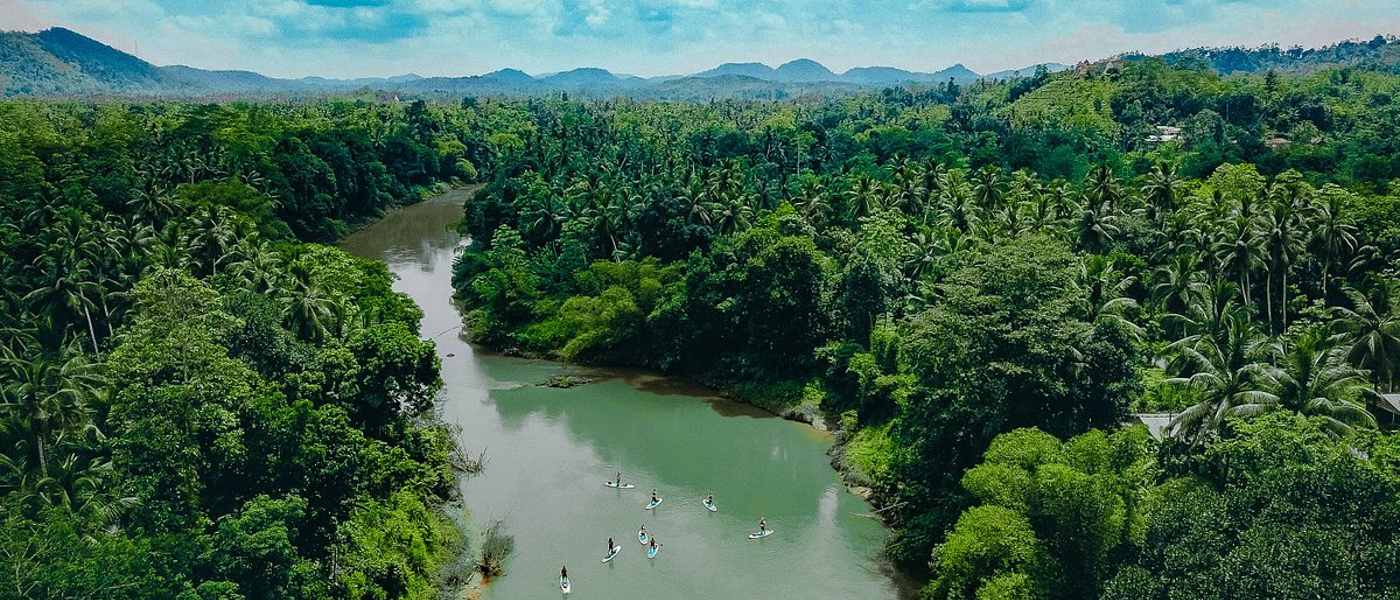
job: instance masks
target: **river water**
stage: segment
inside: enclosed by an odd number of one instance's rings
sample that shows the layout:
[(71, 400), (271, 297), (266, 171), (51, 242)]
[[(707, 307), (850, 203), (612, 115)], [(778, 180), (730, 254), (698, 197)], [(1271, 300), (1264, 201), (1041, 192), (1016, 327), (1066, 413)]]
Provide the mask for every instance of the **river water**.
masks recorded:
[[(824, 456), (831, 439), (805, 425), (776, 418), (663, 377), (632, 371), (590, 371), (553, 362), (503, 357), (475, 350), (460, 337), (460, 314), (451, 300), (451, 265), (460, 237), (451, 230), (469, 193), (461, 189), (398, 211), (346, 239), (341, 246), (356, 255), (384, 260), (398, 278), (396, 288), (410, 295), (424, 310), (423, 335), (435, 338), (443, 367), (443, 418), (460, 428), (460, 445), (471, 456), (485, 451), (485, 472), (462, 482), (464, 500), (476, 524), (502, 519), (516, 546), (504, 576), (493, 579), (484, 591), (487, 600), (547, 598), (559, 595), (557, 578), (561, 564), (569, 567), (575, 599), (600, 598), (817, 599), (910, 597), (910, 590), (877, 554), (889, 532), (868, 515), (870, 507), (844, 489)], [(597, 378), (595, 383), (563, 390), (534, 385), (557, 373), (581, 373)], [(655, 560), (646, 559), (636, 533), (643, 524), (663, 546)], [(762, 515), (775, 533), (762, 541), (746, 539)], [(638, 489), (619, 491), (601, 485), (618, 471)], [(609, 535), (624, 549), (614, 561), (601, 564)], [(653, 487), (665, 501), (654, 511), (642, 509)], [(719, 512), (706, 511), (699, 500), (713, 492)]]

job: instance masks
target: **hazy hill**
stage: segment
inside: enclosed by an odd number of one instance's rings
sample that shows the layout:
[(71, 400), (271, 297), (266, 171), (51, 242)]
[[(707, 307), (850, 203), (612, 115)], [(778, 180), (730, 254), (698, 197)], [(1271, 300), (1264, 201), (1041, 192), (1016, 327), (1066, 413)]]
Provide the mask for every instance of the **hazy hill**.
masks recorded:
[(1304, 72), (1333, 67), (1366, 66), (1395, 68), (1400, 65), (1400, 37), (1379, 35), (1368, 41), (1345, 41), (1324, 47), (1311, 49), (1298, 47), (1284, 48), (1274, 45), (1252, 48), (1238, 47), (1189, 49), (1166, 54), (1162, 58), (1173, 64), (1200, 64), (1223, 74), (1240, 73), (1252, 73), (1273, 70), (1289, 72)]
[(715, 68), (695, 74), (694, 77), (740, 76), (764, 80), (771, 80), (775, 78), (775, 70), (767, 65), (755, 62), (748, 62), (744, 63), (724, 63)]
[[(800, 95), (843, 94), (864, 89), (904, 85), (936, 85), (950, 80), (964, 84), (983, 79), (1000, 80), (1032, 76), (1039, 65), (982, 76), (960, 64), (930, 74), (880, 65), (853, 68), (839, 75), (815, 60), (800, 58), (774, 68), (758, 62), (726, 63), (696, 74), (646, 78), (614, 74), (604, 69), (588, 67), (535, 76), (510, 67), (482, 75), (426, 78), (413, 74), (379, 78), (336, 79), (320, 77), (280, 79), (245, 70), (208, 70), (180, 65), (159, 67), (66, 28), (54, 28), (35, 33), (0, 32), (0, 96), (61, 96), (126, 95), (149, 96), (292, 96), (333, 94), (356, 90), (433, 95), (523, 96), (565, 92), (595, 97), (624, 95), (639, 98), (774, 98)], [(1193, 63), (1225, 73), (1273, 70), (1302, 71), (1337, 66), (1365, 66), (1396, 68), (1400, 63), (1400, 37), (1378, 37), (1366, 42), (1350, 41), (1316, 49), (1244, 48), (1189, 49), (1164, 55), (1164, 59), (1175, 64)], [(1042, 66), (1053, 73), (1067, 66), (1051, 62)]]
[(0, 88), (4, 95), (54, 95), (126, 92), (131, 93), (155, 93), (165, 87), (164, 77), (157, 68), (135, 57), (63, 28), (53, 28), (38, 33), (0, 32)]
[[(182, 84), (187, 87), (227, 93), (254, 93), (272, 90), (292, 90), (301, 89), (318, 84), (270, 78), (254, 72), (237, 70), (204, 70), (181, 65), (158, 67), (162, 85)], [(335, 80), (323, 80), (321, 85), (331, 85)]]
[(1043, 67), (1050, 73), (1056, 73), (1069, 69), (1071, 66), (1058, 63), (1041, 63), (1043, 64), (1034, 65), (1020, 69), (1006, 70), (996, 72), (982, 76), (983, 79), (994, 80), (1005, 80), (1032, 77), (1039, 68)]
[(779, 81), (804, 82), (837, 81), (838, 77), (824, 65), (809, 59), (801, 58), (783, 64), (776, 69), (774, 75)]

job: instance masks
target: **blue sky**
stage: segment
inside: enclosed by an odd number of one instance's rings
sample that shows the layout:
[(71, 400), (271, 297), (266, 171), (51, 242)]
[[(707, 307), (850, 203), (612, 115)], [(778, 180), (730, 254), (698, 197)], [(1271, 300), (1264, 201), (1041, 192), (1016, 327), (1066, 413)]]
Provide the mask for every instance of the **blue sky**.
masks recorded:
[(899, 0), (888, 2), (781, 0), (0, 0), (0, 29), (35, 29), (56, 24), (72, 28), (158, 64), (186, 64), (206, 68), (243, 68), (278, 76), (451, 75), (474, 74), (509, 66), (537, 74), (587, 65), (643, 75), (695, 72), (726, 61), (759, 61), (775, 65), (799, 57), (813, 58), (840, 72), (848, 67), (878, 64), (933, 71), (960, 62), (981, 73), (1047, 61), (1068, 62), (1137, 50), (1154, 52), (1201, 45), (1323, 44), (1347, 38), (1400, 32), (1400, 0)]

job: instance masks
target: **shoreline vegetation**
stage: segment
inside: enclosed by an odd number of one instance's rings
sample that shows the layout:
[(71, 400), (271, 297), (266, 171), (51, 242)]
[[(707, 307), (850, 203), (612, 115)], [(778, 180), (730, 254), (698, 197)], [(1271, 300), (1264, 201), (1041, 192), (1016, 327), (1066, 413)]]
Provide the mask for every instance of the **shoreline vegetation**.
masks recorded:
[(0, 548), (13, 562), (0, 575), (0, 587), (27, 597), (177, 598), (184, 600), (306, 597), (433, 598), (453, 588), (470, 593), (453, 566), (467, 559), (464, 529), (447, 516), (459, 503), (457, 479), (474, 467), (432, 412), (441, 380), (434, 344), (418, 331), (421, 312), (410, 298), (392, 290), (392, 277), (382, 262), (352, 257), (328, 244), (399, 206), (414, 203), (455, 181), (470, 181), (491, 162), (477, 111), (405, 104), (330, 101), (302, 104), (78, 103), (8, 100), (0, 103), (0, 271), (6, 283), (0, 304), (0, 497), (5, 509)]
[[(1400, 213), (1400, 150), (1392, 144), (1400, 76), (1384, 65), (1222, 76), (1203, 66), (1136, 57), (1003, 82), (888, 90), (844, 99), (693, 103), (535, 99), (525, 109), (530, 124), (500, 154), (485, 187), (465, 206), (462, 231), (470, 241), (454, 265), (454, 283), (472, 341), (505, 353), (583, 364), (651, 369), (703, 385), (777, 414), (819, 415), (838, 435), (831, 461), (894, 529), (889, 556), (926, 580), (923, 598), (1163, 598), (1187, 588), (1204, 597), (1386, 597), (1400, 591), (1400, 570), (1381, 557), (1400, 537), (1388, 515), (1400, 489), (1386, 404), (1400, 357), (1400, 308), (1395, 302)], [(1143, 426), (1123, 427), (1131, 411), (1175, 414), (1160, 441)], [(1328, 564), (1303, 561), (1320, 543), (1328, 548)], [(1329, 496), (1309, 495), (1327, 480)]]

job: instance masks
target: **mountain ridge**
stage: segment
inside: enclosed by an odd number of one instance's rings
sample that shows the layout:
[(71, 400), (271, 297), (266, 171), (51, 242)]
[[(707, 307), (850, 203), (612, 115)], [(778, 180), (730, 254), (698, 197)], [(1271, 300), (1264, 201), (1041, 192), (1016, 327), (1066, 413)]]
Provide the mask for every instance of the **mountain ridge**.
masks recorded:
[[(478, 75), (422, 77), (416, 74), (342, 79), (311, 76), (292, 79), (271, 77), (245, 69), (211, 70), (182, 65), (158, 66), (67, 28), (55, 27), (36, 32), (0, 32), (0, 96), (68, 96), (119, 95), (195, 97), (225, 95), (310, 95), (368, 91), (478, 95), (533, 95), (563, 92), (595, 96), (622, 95), (641, 97), (777, 97), (795, 94), (846, 93), (864, 89), (905, 85), (967, 84), (982, 80), (1001, 80), (1030, 77), (1042, 68), (1051, 73), (1072, 68), (1060, 63), (1045, 63), (982, 75), (960, 63), (932, 73), (878, 65), (853, 67), (839, 74), (811, 58), (797, 58), (775, 67), (759, 62), (730, 62), (691, 74), (648, 77), (620, 75), (599, 67), (581, 67), (554, 73), (533, 75), (510, 67)], [(1182, 50), (1160, 56), (1169, 62), (1202, 64), (1223, 73), (1349, 64), (1400, 64), (1400, 38), (1379, 36), (1369, 41), (1347, 41), (1317, 49), (1241, 48), (1201, 48)]]

